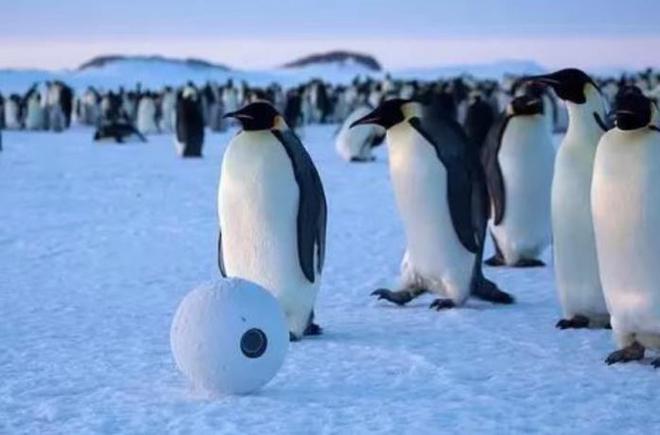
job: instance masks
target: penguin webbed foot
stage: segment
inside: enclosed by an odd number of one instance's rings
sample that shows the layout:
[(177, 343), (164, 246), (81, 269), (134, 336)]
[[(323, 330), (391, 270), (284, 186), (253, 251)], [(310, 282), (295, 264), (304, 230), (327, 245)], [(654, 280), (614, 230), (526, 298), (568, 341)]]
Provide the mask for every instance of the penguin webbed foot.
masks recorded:
[(323, 331), (323, 330), (318, 324), (311, 322), (310, 322), (305, 330), (303, 334), (305, 336), (318, 336), (322, 335)]
[(415, 296), (414, 297), (413, 293), (409, 290), (392, 291), (388, 289), (381, 288), (376, 290), (371, 293), (371, 296), (378, 296), (377, 300), (385, 300), (393, 303), (399, 306), (402, 306), (413, 300)]
[(472, 288), (471, 295), (479, 299), (496, 304), (512, 304), (515, 302), (515, 298), (511, 295), (499, 289), (496, 284), (484, 278)]
[(437, 311), (454, 308), (456, 307), (456, 304), (450, 299), (448, 299), (438, 298), (431, 303), (429, 307), (430, 309), (434, 309)]
[(545, 267), (546, 265), (543, 261), (536, 259), (520, 259), (514, 266), (514, 267), (521, 268), (530, 268)]
[[(628, 346), (614, 352), (613, 352), (606, 358), (605, 363), (609, 365), (620, 363), (624, 363), (641, 360), (644, 356), (645, 352), (645, 348), (638, 342), (634, 342)], [(657, 359), (652, 362), (652, 364), (655, 368), (660, 367), (660, 362), (656, 365)]]
[(485, 264), (491, 267), (500, 267), (505, 265), (504, 259), (500, 256), (496, 255), (494, 255), (488, 259), (484, 261), (484, 265)]
[(302, 339), (296, 336), (296, 335), (291, 332), (289, 334), (289, 341), (292, 342), (297, 342), (301, 340)]
[(556, 328), (563, 330), (568, 329), (583, 329), (589, 327), (589, 320), (586, 316), (580, 315), (576, 315), (569, 319), (562, 319), (557, 322)]
[(660, 357), (651, 361), (651, 364), (654, 369), (656, 369), (660, 368)]

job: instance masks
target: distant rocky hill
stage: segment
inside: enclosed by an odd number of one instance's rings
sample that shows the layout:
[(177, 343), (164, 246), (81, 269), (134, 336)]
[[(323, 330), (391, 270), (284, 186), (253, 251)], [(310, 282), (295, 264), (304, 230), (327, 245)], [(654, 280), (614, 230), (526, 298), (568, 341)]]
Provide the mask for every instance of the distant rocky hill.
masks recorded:
[(107, 66), (114, 63), (128, 61), (152, 62), (157, 63), (165, 63), (174, 65), (187, 66), (194, 68), (219, 69), (217, 70), (228, 71), (232, 70), (228, 66), (210, 62), (205, 60), (193, 58), (178, 59), (157, 55), (153, 55), (149, 56), (141, 55), (130, 56), (126, 55), (103, 55), (95, 57), (88, 61), (80, 65), (77, 69), (79, 71)]
[(371, 71), (377, 72), (382, 70), (381, 64), (372, 56), (364, 54), (346, 51), (332, 51), (330, 52), (314, 54), (303, 57), (283, 65), (283, 68), (289, 68), (304, 67), (312, 65), (329, 64), (355, 64), (360, 65)]

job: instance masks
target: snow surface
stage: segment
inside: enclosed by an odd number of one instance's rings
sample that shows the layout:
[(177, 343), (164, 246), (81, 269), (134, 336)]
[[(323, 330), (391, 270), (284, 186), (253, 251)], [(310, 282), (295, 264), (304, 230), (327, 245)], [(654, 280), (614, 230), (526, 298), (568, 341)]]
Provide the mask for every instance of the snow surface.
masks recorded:
[(326, 334), (292, 344), (281, 372), (260, 393), (244, 397), (209, 397), (193, 390), (177, 370), (169, 346), (169, 329), (176, 307), (189, 289), (216, 277), (216, 191), (222, 150), (232, 133), (207, 135), (204, 160), (182, 160), (176, 156), (170, 135), (150, 136), (149, 143), (121, 146), (91, 143), (92, 130), (74, 129), (61, 134), (3, 131), (5, 149), (0, 155), (0, 434), (49, 433), (394, 433), (653, 433), (660, 426), (658, 374), (646, 363), (607, 367), (602, 361), (614, 346), (608, 331), (558, 331), (553, 327), (560, 314), (550, 268), (533, 270), (487, 269), (485, 273), (518, 298), (518, 304), (503, 307), (472, 301), (465, 308), (442, 312), (429, 311), (430, 295), (402, 309), (374, 301), (368, 294), (377, 287), (395, 285), (405, 242), (388, 177), (385, 149), (378, 149), (378, 162), (360, 165), (344, 163), (335, 153), (332, 135), (337, 126), (308, 127), (304, 139), (319, 168), (329, 200), (329, 228), (326, 267), (316, 315)]

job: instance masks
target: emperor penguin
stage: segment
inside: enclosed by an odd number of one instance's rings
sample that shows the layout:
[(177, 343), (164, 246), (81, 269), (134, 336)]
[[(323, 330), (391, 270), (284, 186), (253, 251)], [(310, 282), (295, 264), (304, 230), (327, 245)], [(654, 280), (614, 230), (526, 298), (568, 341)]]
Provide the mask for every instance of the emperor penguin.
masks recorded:
[(204, 140), (204, 121), (199, 93), (193, 87), (185, 87), (181, 93), (177, 96), (176, 111), (176, 148), (179, 155), (183, 157), (201, 157)]
[(315, 301), (320, 287), (325, 254), (327, 207), (323, 185), (313, 161), (296, 135), (287, 125), (283, 118), (270, 103), (259, 100), (225, 116), (237, 119), (243, 128), (230, 142), (223, 157), (218, 198), (220, 229), (218, 245), (218, 263), (222, 276), (238, 277), (256, 282), (271, 292), (279, 301), (287, 318), (291, 340), (296, 341), (307, 335), (319, 335), (322, 329), (313, 322)]
[(554, 260), (557, 289), (564, 316), (557, 324), (559, 329), (594, 327), (608, 327), (609, 315), (601, 286), (590, 199), (594, 160), (598, 143), (607, 128), (605, 124), (606, 103), (597, 85), (584, 71), (576, 69), (565, 69), (550, 74), (526, 78), (551, 86), (558, 97), (566, 102), (569, 116), (569, 126), (556, 155), (551, 193), (551, 218), (553, 234)]
[(550, 221), (551, 189), (555, 152), (544, 114), (544, 101), (539, 97), (524, 95), (513, 99), (489, 133), (482, 155), (491, 201), (491, 216), (489, 227), (496, 251), (495, 256), (486, 261), (487, 265), (496, 266), (507, 265), (517, 267), (530, 267), (545, 266), (539, 257), (551, 242), (551, 225)]
[(98, 142), (114, 142), (118, 144), (123, 144), (131, 142), (147, 142), (146, 138), (127, 120), (116, 120), (112, 121), (103, 121), (96, 130), (92, 140)]
[[(651, 123), (656, 108), (651, 101), (640, 93), (629, 93), (619, 99), (616, 110), (616, 127), (605, 134), (600, 141), (595, 160), (591, 195), (593, 218), (603, 290), (610, 313), (614, 339), (619, 349), (608, 356), (606, 362), (610, 364), (643, 359), (646, 348), (660, 351), (660, 270), (656, 264), (660, 254), (660, 236), (657, 225), (660, 220), (660, 130)], [(653, 367), (660, 368), (660, 357), (652, 361)]]
[(371, 112), (371, 108), (367, 106), (361, 106), (356, 109), (346, 118), (339, 131), (336, 138), (336, 149), (338, 153), (344, 160), (352, 162), (369, 162), (376, 159), (372, 154), (372, 149), (380, 145), (384, 141), (385, 135), (385, 129), (377, 125), (363, 125), (350, 128), (351, 124), (362, 117)]
[(489, 132), (495, 121), (496, 115), (492, 107), (483, 97), (481, 93), (474, 92), (470, 96), (463, 125), (466, 133), (473, 143), (479, 147), (483, 145)]
[(68, 127), (66, 110), (64, 110), (65, 88), (63, 83), (56, 81), (47, 86), (47, 91), (46, 108), (48, 115), (48, 125), (51, 130), (57, 132), (61, 132)]
[(21, 99), (17, 94), (13, 94), (5, 99), (4, 110), (4, 125), (6, 129), (22, 129)]
[(401, 306), (429, 290), (439, 296), (430, 306), (438, 310), (461, 306), (471, 295), (495, 303), (510, 304), (514, 299), (484, 277), (482, 271), (482, 259), (487, 219), (487, 194), (483, 173), (476, 148), (469, 140), (459, 124), (415, 101), (395, 98), (385, 101), (373, 111), (351, 125), (377, 124), (386, 129), (389, 154), (389, 166), (395, 197), (406, 234), (407, 248), (402, 261), (402, 290), (378, 289), (371, 294)]
[(160, 131), (171, 132), (175, 131), (176, 119), (176, 114), (177, 94), (171, 87), (167, 86), (163, 89), (160, 105), (161, 109)]
[(138, 103), (137, 116), (137, 128), (143, 135), (159, 133), (159, 130), (156, 120), (156, 106), (155, 101), (151, 94), (147, 93), (142, 95)]
[(43, 107), (41, 99), (41, 95), (35, 87), (28, 92), (26, 96), (26, 105), (25, 128), (28, 130), (44, 130), (46, 127), (46, 113)]

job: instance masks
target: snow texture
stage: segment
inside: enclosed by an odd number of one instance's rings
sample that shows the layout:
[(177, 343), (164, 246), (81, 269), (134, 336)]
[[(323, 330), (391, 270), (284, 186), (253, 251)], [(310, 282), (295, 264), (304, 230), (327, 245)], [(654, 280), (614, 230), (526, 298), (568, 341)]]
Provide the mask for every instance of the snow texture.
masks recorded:
[[(315, 316), (326, 334), (292, 344), (282, 369), (264, 389), (251, 396), (212, 398), (192, 390), (175, 365), (169, 347), (170, 324), (178, 304), (191, 287), (218, 277), (216, 258), (217, 232), (216, 194), (222, 150), (233, 132), (207, 135), (204, 159), (186, 160), (176, 157), (170, 135), (151, 136), (147, 144), (103, 145), (91, 143), (92, 130), (75, 129), (59, 134), (3, 131), (4, 150), (0, 159), (0, 434), (170, 433), (473, 433), (651, 433), (660, 426), (659, 375), (647, 362), (608, 367), (602, 361), (615, 348), (609, 332), (601, 330), (558, 331), (553, 327), (560, 315), (551, 269), (486, 269), (487, 275), (518, 298), (514, 306), (496, 306), (471, 300), (465, 308), (440, 312), (427, 309), (432, 297), (426, 296), (401, 309), (373, 300), (368, 293), (380, 286), (396, 286), (404, 243), (403, 227), (396, 213), (384, 149), (379, 149), (377, 162), (351, 166), (336, 155), (332, 135), (337, 126), (308, 127), (304, 138), (325, 184), (329, 207), (327, 261)], [(551, 264), (548, 250), (542, 258)]]

